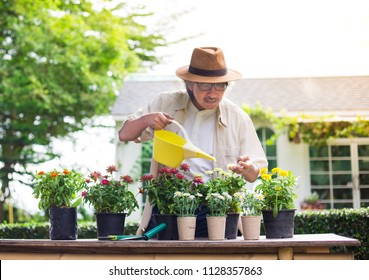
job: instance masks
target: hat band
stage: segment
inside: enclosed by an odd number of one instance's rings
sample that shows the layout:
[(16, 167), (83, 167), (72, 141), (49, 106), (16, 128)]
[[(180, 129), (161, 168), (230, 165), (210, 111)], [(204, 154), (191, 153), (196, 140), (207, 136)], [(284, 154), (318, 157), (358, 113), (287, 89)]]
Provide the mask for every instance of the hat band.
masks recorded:
[(196, 75), (203, 76), (211, 77), (220, 76), (225, 76), (227, 73), (227, 68), (225, 68), (218, 70), (205, 70), (193, 67), (190, 64), (189, 68), (189, 72)]

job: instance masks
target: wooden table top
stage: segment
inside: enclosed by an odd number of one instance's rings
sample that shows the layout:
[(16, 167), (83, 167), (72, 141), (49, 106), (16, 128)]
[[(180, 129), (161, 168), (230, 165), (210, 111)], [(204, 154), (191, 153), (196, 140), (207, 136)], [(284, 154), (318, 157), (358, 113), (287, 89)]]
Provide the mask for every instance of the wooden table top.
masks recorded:
[(88, 254), (89, 253), (118, 254), (127, 253), (134, 254), (157, 253), (190, 253), (194, 254), (213, 253), (221, 253), (225, 254), (232, 253), (245, 253), (257, 250), (272, 250), (285, 247), (302, 248), (346, 246), (360, 246), (360, 241), (356, 239), (341, 236), (334, 234), (295, 234), (293, 238), (279, 239), (267, 239), (262, 235), (259, 240), (244, 240), (242, 236), (236, 239), (216, 241), (205, 239), (197, 239), (193, 241), (163, 240), (151, 239), (147, 241), (140, 240), (101, 241), (94, 239), (60, 240), (38, 239), (6, 239), (0, 240), (0, 252), (17, 252), (50, 253), (55, 252)]

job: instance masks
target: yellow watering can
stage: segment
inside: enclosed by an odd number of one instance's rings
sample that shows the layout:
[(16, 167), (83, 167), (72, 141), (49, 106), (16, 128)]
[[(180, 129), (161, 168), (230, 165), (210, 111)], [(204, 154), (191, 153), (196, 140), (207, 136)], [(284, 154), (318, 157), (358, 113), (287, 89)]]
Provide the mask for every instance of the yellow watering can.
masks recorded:
[(158, 162), (167, 166), (174, 168), (178, 167), (184, 159), (193, 158), (203, 158), (215, 161), (215, 158), (207, 154), (192, 144), (183, 126), (176, 121), (172, 119), (172, 123), (176, 124), (182, 131), (185, 139), (173, 132), (165, 130), (156, 130), (154, 134), (153, 151), (153, 158)]

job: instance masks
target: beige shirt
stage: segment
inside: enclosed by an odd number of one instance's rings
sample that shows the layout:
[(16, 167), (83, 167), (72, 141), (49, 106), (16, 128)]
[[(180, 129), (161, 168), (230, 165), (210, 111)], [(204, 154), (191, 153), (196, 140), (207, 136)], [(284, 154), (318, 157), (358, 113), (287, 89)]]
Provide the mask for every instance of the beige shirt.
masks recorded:
[[(265, 154), (257, 135), (253, 124), (249, 116), (237, 105), (228, 100), (224, 96), (216, 112), (216, 119), (214, 135), (214, 139), (208, 139), (213, 142), (213, 150), (211, 154), (217, 159), (212, 162), (213, 168), (220, 168), (227, 171), (227, 165), (231, 163), (233, 164), (237, 163), (238, 158), (242, 156), (249, 156), (253, 162), (260, 169), (268, 165)], [(135, 114), (130, 116), (128, 119), (135, 119), (145, 114), (155, 112), (163, 112), (170, 115), (184, 126), (189, 110), (190, 100), (186, 91), (177, 91), (175, 92), (165, 92), (160, 94), (150, 102), (141, 110)], [(146, 228), (150, 220), (152, 207), (147, 200), (145, 206), (144, 212), (140, 227), (142, 229)], [(147, 141), (153, 138), (154, 132), (148, 127), (141, 135), (141, 141)], [(150, 173), (156, 175), (160, 164), (152, 160)], [(166, 127), (167, 130), (179, 133), (179, 128), (175, 124), (171, 124)]]

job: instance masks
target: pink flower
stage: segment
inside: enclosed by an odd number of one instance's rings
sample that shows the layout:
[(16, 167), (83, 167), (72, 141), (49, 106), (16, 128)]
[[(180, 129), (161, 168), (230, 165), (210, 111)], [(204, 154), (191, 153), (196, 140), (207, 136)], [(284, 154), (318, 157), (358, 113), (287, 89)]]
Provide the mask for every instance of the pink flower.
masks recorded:
[(204, 183), (201, 176), (195, 176), (193, 180), (194, 183), (197, 184), (203, 184)]
[(184, 175), (179, 173), (177, 173), (176, 176), (178, 179), (183, 179), (184, 177)]
[(101, 182), (101, 184), (105, 185), (109, 185), (109, 180), (105, 179), (104, 178)]
[(82, 191), (81, 195), (82, 195), (83, 198), (86, 196), (87, 192), (88, 191)]

